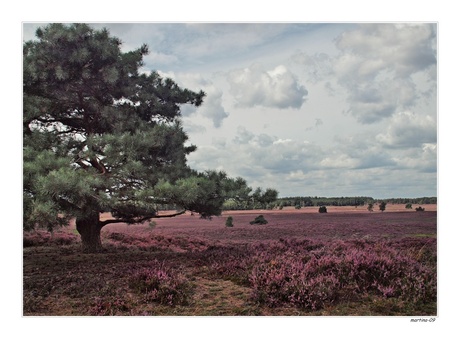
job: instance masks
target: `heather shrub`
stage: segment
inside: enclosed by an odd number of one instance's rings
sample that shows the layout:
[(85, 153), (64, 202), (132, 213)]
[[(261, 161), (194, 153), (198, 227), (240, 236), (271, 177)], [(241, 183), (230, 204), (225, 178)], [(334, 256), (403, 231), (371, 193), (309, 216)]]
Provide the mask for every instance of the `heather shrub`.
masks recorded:
[(110, 316), (119, 315), (125, 313), (131, 309), (129, 307), (125, 301), (117, 297), (107, 300), (104, 298), (99, 298), (99, 297), (94, 300), (93, 304), (89, 310), (89, 314), (93, 316)]
[(306, 256), (298, 257), (292, 253), (288, 253), (270, 261), (257, 264), (252, 271), (249, 279), (253, 289), (252, 298), (259, 303), (266, 304), (270, 307), (275, 307), (289, 304), (306, 309), (315, 310), (323, 308), (326, 304), (334, 302), (338, 298), (340, 290), (340, 281), (330, 269), (331, 263), (326, 260), (319, 260), (313, 255), (310, 257)]
[(249, 247), (242, 246), (240, 247), (211, 247), (203, 253), (206, 261), (205, 263), (211, 268), (210, 274), (220, 278), (227, 279), (239, 284), (249, 286), (249, 282), (248, 277), (250, 269), (252, 265), (253, 250)]
[(229, 216), (226, 220), (226, 224), (225, 222), (226, 227), (233, 227), (233, 217)]
[(23, 247), (27, 247), (38, 246), (43, 245), (48, 242), (49, 238), (49, 236), (42, 236), (44, 235), (38, 232), (27, 232), (29, 233), (24, 233), (23, 238)]
[(51, 232), (53, 233), (43, 230), (34, 230), (36, 231), (26, 232), (23, 235), (23, 247), (27, 247), (49, 245), (69, 245), (80, 242), (80, 240), (78, 235), (63, 231)]
[(130, 288), (139, 293), (144, 294), (146, 301), (151, 301), (170, 306), (183, 305), (187, 304), (192, 294), (192, 286), (185, 277), (185, 276), (180, 273), (167, 268), (162, 264), (157, 261), (153, 262), (151, 267), (140, 269), (132, 273), (129, 283)]
[(145, 251), (159, 251), (157, 250), (172, 252), (170, 251), (183, 253), (188, 252), (202, 251), (208, 247), (208, 245), (205, 239), (196, 237), (174, 236), (166, 236), (160, 235), (150, 232), (133, 232), (129, 233), (119, 232), (105, 232), (103, 236), (105, 246), (125, 250), (133, 249)]
[(268, 222), (263, 216), (264, 215), (261, 215), (257, 216), (254, 220), (250, 222), (251, 225), (256, 224), (260, 225), (265, 224), (269, 223)]
[(435, 301), (437, 288), (436, 277), (436, 265), (429, 262), (422, 262), (415, 260), (411, 251), (397, 250), (390, 243), (360, 241), (348, 242), (338, 241), (322, 246), (310, 247), (308, 251), (305, 243), (290, 242), (279, 245), (254, 254), (252, 269), (249, 275), (249, 282), (253, 289), (252, 297), (255, 301), (273, 307), (289, 304), (306, 309), (317, 310), (336, 301), (355, 300), (365, 295), (370, 294), (385, 298), (395, 298), (415, 304)]
[(384, 242), (378, 242), (376, 243), (365, 243), (365, 247), (358, 249), (352, 247), (346, 251), (343, 262), (348, 268), (349, 281), (354, 285), (356, 293), (373, 293), (385, 297), (395, 297), (417, 304), (436, 300), (437, 280), (436, 264), (431, 261), (416, 260), (410, 248), (406, 249), (397, 248), (395, 244)]

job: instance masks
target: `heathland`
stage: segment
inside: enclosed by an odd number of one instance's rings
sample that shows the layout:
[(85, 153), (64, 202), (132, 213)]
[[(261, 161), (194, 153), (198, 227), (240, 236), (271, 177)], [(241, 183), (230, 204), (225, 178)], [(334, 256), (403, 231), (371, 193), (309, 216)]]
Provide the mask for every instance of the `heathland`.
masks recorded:
[[(211, 220), (200, 219), (198, 215), (185, 214), (174, 218), (158, 219), (155, 224), (144, 223), (136, 225), (114, 224), (104, 228), (101, 235), (104, 248), (103, 253), (87, 254), (80, 251), (80, 238), (73, 223), (52, 233), (41, 231), (24, 232), (23, 271), (23, 315), (64, 315), (68, 316), (101, 315), (147, 316), (160, 315), (196, 315), (203, 316), (226, 315), (283, 315), (324, 316), (345, 315), (362, 316), (377, 315), (430, 316), (437, 315), (437, 218), (436, 205), (423, 205), (424, 211), (407, 210), (404, 205), (388, 204), (384, 212), (378, 210), (368, 211), (367, 206), (349, 207), (328, 207), (327, 213), (318, 213), (318, 207), (288, 208), (277, 210), (227, 211)], [(263, 215), (267, 224), (251, 224), (259, 215)]]

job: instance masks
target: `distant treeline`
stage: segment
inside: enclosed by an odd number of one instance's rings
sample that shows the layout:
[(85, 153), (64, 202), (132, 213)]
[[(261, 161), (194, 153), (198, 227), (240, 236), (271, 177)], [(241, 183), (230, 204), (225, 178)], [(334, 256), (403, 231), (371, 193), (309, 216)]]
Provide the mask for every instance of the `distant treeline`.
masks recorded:
[(391, 204), (437, 204), (437, 197), (422, 197), (420, 198), (398, 198), (384, 199), (374, 200), (377, 201), (384, 201)]
[(389, 204), (437, 204), (437, 197), (406, 198), (376, 199), (364, 196), (352, 197), (291, 197), (277, 198), (276, 205), (280, 207), (292, 206), (296, 207), (321, 206), (362, 206), (383, 201)]
[[(419, 205), (428, 204), (437, 204), (437, 197), (405, 198), (375, 199), (371, 197), (362, 196), (354, 197), (299, 197), (290, 197), (276, 198), (274, 193), (270, 197), (266, 194), (256, 194), (246, 199), (227, 199), (223, 205), (223, 210), (230, 210), (277, 209), (290, 206), (298, 208), (314, 206), (365, 206), (382, 202), (389, 204), (415, 204)], [(180, 208), (175, 205), (163, 205), (158, 207), (158, 210), (171, 210)], [(268, 189), (266, 193), (271, 193)]]

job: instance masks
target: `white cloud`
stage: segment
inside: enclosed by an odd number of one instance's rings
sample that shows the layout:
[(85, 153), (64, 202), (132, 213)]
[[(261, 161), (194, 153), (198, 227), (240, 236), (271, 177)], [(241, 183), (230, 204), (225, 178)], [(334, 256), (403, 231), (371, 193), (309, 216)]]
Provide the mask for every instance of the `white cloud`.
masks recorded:
[(251, 132), (249, 132), (246, 128), (242, 126), (238, 126), (236, 135), (233, 141), (238, 144), (247, 144), (256, 136)]
[[(436, 26), (431, 24), (411, 25), (377, 24), (362, 24), (357, 29), (345, 32), (339, 36), (336, 42), (337, 46), (342, 52), (333, 66), (334, 72), (340, 84), (349, 91), (348, 101), (349, 105), (347, 112), (354, 116), (362, 123), (374, 123), (391, 116), (400, 110), (411, 108), (423, 93), (418, 91), (412, 75), (421, 72), (433, 73), (432, 66), (436, 64)], [(432, 82), (431, 87), (435, 86), (436, 82)]]
[(436, 38), (435, 24), (429, 24), (409, 25), (399, 24), (363, 24), (357, 29), (344, 32), (337, 40), (337, 47), (344, 52), (341, 61), (347, 61), (348, 70), (344, 70), (343, 74), (348, 74), (351, 70), (361, 80), (366, 77), (375, 78), (379, 72), (385, 69), (390, 69), (394, 71), (396, 77), (406, 77), (413, 73), (426, 68), (436, 63), (436, 45), (434, 42)]
[(298, 80), (293, 73), (288, 70), (284, 65), (280, 65), (271, 70), (264, 70), (261, 64), (254, 64), (247, 68), (234, 70), (229, 72), (227, 78), (230, 85), (230, 93), (234, 96), (237, 106), (244, 107), (253, 107), (257, 106), (268, 107), (274, 107), (282, 109), (287, 108), (300, 108), (305, 101), (308, 92), (304, 86), (300, 84)]
[(323, 168), (353, 168), (357, 166), (357, 161), (346, 154), (337, 154), (331, 153), (331, 154), (327, 156), (320, 161), (320, 166)]
[[(185, 104), (182, 108), (184, 129), (190, 134), (190, 141), (199, 148), (188, 157), (190, 167), (198, 170), (223, 169), (231, 176), (243, 176), (252, 187), (273, 187), (279, 190), (281, 196), (310, 195), (328, 196), (345, 195), (369, 195), (374, 197), (415, 196), (436, 195), (437, 163), (437, 59), (437, 24), (402, 25), (398, 24), (162, 24), (114, 24), (108, 24), (112, 33), (123, 41), (123, 50), (128, 51), (147, 43), (152, 51), (145, 59), (145, 70), (160, 70), (163, 75), (171, 77), (181, 86), (195, 91), (204, 90), (207, 94), (200, 108)], [(30, 29), (25, 27), (24, 34), (30, 35)], [(93, 24), (99, 28), (107, 24)]]
[(397, 163), (399, 168), (413, 169), (419, 173), (436, 173), (437, 169), (437, 145), (432, 143), (426, 143), (417, 148), (413, 148), (406, 150), (401, 151), (399, 155), (394, 159)]
[(409, 111), (404, 111), (396, 114), (390, 119), (389, 124), (385, 132), (380, 133), (376, 136), (376, 140), (382, 143), (384, 147), (393, 148), (403, 148), (420, 147), (425, 144), (431, 144), (436, 143), (437, 139), (436, 121), (430, 116), (421, 116)]
[(214, 127), (218, 128), (222, 126), (223, 120), (229, 116), (229, 112), (227, 112), (223, 106), (222, 98), (223, 96), (223, 91), (214, 84), (210, 78), (206, 79), (198, 73), (187, 73), (159, 72), (162, 76), (166, 76), (172, 78), (181, 86), (197, 92), (203, 90), (206, 94), (202, 105), (198, 108), (188, 105), (184, 105), (182, 109), (182, 114), (187, 117), (196, 114), (206, 118), (213, 122)]
[(257, 136), (257, 140), (258, 144), (262, 147), (268, 147), (272, 145), (276, 139), (276, 137), (270, 136), (267, 134), (263, 133)]
[(332, 71), (332, 66), (333, 58), (325, 53), (316, 53), (312, 55), (303, 52), (297, 51), (291, 56), (291, 60), (295, 63), (302, 64), (305, 68), (307, 75), (306, 80), (309, 82), (315, 83), (322, 80), (327, 77), (331, 75)]
[(154, 65), (165, 65), (173, 64), (178, 62), (178, 60), (177, 56), (169, 54), (166, 54), (159, 52), (152, 51), (144, 58), (145, 62)]
[(225, 110), (223, 106), (222, 101), (223, 92), (214, 85), (209, 85), (202, 88), (206, 93), (206, 96), (203, 105), (198, 109), (198, 113), (211, 120), (216, 128), (221, 127), (224, 119), (228, 117), (229, 113)]
[(206, 133), (206, 127), (202, 125), (194, 123), (192, 119), (186, 117), (182, 119), (184, 128), (188, 133), (195, 133), (193, 134), (199, 133), (201, 134)]
[[(339, 53), (335, 55), (328, 55), (324, 53), (309, 54), (298, 50), (291, 57), (292, 62), (302, 65), (308, 82), (315, 83), (322, 82), (330, 95), (334, 96), (343, 92), (346, 98), (347, 106), (343, 111), (356, 118), (360, 123), (367, 124), (375, 123), (390, 117), (400, 111), (414, 108), (422, 100), (431, 100), (436, 93), (437, 33), (435, 24), (364, 24), (352, 26), (339, 35), (334, 42)], [(341, 87), (342, 91), (337, 90)]]

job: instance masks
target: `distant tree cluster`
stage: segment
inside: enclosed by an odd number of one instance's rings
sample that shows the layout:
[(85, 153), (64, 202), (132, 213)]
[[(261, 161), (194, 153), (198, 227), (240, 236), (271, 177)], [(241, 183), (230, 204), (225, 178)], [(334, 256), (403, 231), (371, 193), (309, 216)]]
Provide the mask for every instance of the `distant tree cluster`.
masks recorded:
[(421, 197), (417, 198), (396, 198), (384, 199), (382, 200), (390, 204), (416, 204), (420, 205), (427, 204), (437, 204), (437, 197)]
[(224, 210), (241, 210), (264, 209), (271, 209), (275, 208), (278, 195), (278, 191), (269, 187), (264, 191), (261, 187), (257, 187), (254, 191), (247, 184), (243, 178), (237, 178), (228, 189), (229, 194), (229, 198), (224, 202), (223, 207)]
[(276, 204), (284, 207), (289, 206), (293, 206), (298, 208), (316, 206), (362, 206), (366, 205), (370, 201), (374, 201), (373, 197), (320, 197), (314, 196), (316, 197), (288, 197), (277, 199)]
[(364, 196), (350, 197), (324, 197), (298, 196), (296, 197), (285, 197), (277, 199), (274, 206), (283, 207), (289, 206), (297, 208), (316, 206), (364, 206), (384, 202), (387, 204), (404, 204), (407, 206), (412, 206), (412, 204), (437, 204), (437, 197), (406, 198), (375, 199), (371, 197)]

